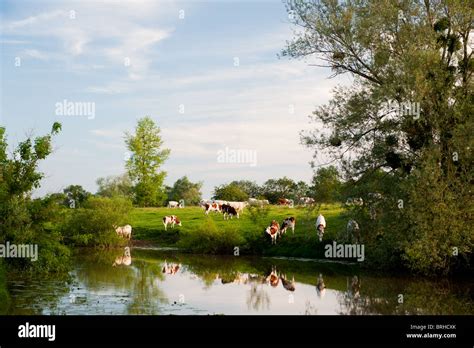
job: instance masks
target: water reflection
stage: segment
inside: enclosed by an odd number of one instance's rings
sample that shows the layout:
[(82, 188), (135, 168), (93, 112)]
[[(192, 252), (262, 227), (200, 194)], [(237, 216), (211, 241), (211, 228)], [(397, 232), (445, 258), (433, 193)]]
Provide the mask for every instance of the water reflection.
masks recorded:
[[(75, 268), (70, 275), (71, 281), (28, 278), (11, 279), (9, 283), (13, 300), (9, 314), (240, 314), (346, 314), (350, 315), (367, 314), (473, 314), (472, 282), (446, 279), (438, 281), (401, 277), (376, 277), (366, 274), (351, 266), (345, 265), (269, 258), (193, 255), (171, 252), (134, 249), (127, 248), (120, 250), (93, 252), (85, 250), (76, 256)], [(399, 303), (398, 294), (404, 294), (404, 303)]]

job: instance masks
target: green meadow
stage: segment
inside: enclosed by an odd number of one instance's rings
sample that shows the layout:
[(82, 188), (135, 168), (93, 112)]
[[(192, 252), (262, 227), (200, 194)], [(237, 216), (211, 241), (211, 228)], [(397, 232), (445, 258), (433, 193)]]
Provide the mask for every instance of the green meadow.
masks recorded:
[[(212, 211), (207, 217), (202, 207), (188, 207), (180, 209), (158, 208), (134, 208), (131, 214), (131, 224), (133, 228), (133, 238), (138, 244), (146, 242), (156, 245), (168, 247), (177, 247), (186, 252), (209, 254), (233, 254), (237, 251), (244, 255), (257, 255), (323, 258), (323, 246), (345, 232), (347, 219), (344, 215), (344, 210), (338, 203), (315, 208), (272, 206), (264, 208), (245, 208), (239, 219), (224, 220), (223, 215)], [(271, 245), (270, 238), (263, 232), (272, 220), (276, 220), (281, 224), (284, 219), (291, 216), (296, 217), (296, 226), (294, 236), (290, 228), (278, 241), (276, 245)], [(320, 211), (326, 219), (327, 225), (323, 241), (319, 242), (315, 227), (315, 221)], [(182, 226), (169, 227), (166, 231), (162, 222), (162, 218), (167, 215), (177, 215), (182, 222)]]

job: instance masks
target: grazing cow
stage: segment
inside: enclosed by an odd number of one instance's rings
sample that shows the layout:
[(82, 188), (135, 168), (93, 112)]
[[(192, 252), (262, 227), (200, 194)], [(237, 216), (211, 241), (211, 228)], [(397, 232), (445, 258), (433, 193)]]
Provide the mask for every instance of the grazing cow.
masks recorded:
[(315, 203), (315, 199), (310, 197), (301, 197), (299, 200), (299, 204), (303, 206), (311, 205)]
[(122, 265), (127, 266), (131, 265), (132, 260), (131, 257), (130, 249), (129, 247), (125, 247), (123, 255), (116, 258), (115, 261), (112, 266), (115, 267), (118, 265)]
[(350, 239), (353, 237), (351, 236), (355, 237), (356, 241), (359, 242), (360, 236), (360, 231), (358, 223), (354, 220), (352, 219), (348, 221), (346, 229), (347, 234), (347, 238)]
[(289, 207), (292, 208), (294, 207), (294, 201), (292, 199), (280, 198), (278, 200), (278, 205), (284, 205)]
[(233, 215), (234, 217), (235, 215), (238, 219), (239, 218), (239, 214), (237, 210), (233, 207), (227, 204), (223, 204), (221, 207), (221, 210), (224, 216), (224, 220), (228, 219), (229, 215), (232, 220)]
[(289, 217), (285, 219), (282, 224), (280, 232), (282, 235), (287, 232), (285, 231), (289, 228), (291, 228), (294, 235), (295, 225), (296, 221), (294, 217)]
[(286, 275), (280, 275), (280, 278), (282, 282), (283, 287), (288, 291), (292, 291), (291, 292), (295, 291), (295, 281), (293, 276), (292, 282), (286, 279)]
[(165, 230), (167, 230), (167, 225), (170, 224), (171, 224), (171, 228), (174, 228), (175, 224), (179, 225), (177, 226), (182, 226), (182, 224), (178, 217), (174, 215), (170, 216), (167, 216), (163, 217), (163, 223), (165, 227)]
[(321, 214), (319, 214), (319, 215), (316, 222), (316, 228), (318, 233), (319, 239), (320, 243), (321, 242), (324, 234), (324, 231), (326, 227), (326, 222), (324, 216)]
[(221, 211), (222, 205), (217, 203), (206, 203), (204, 206), (206, 215), (208, 215), (210, 211), (222, 212)]
[(256, 206), (261, 207), (265, 205), (269, 205), (269, 201), (265, 199), (266, 200), (261, 200), (253, 198), (249, 198), (248, 203), (251, 206)]
[(168, 204), (168, 208), (175, 208), (179, 207), (179, 202), (175, 201), (169, 201)]
[(130, 241), (132, 233), (132, 229), (131, 225), (119, 226), (114, 225), (115, 230), (118, 236), (129, 239)]
[(240, 214), (242, 213), (244, 209), (248, 204), (248, 202), (228, 202), (227, 205), (230, 205), (232, 207)]
[(275, 220), (273, 220), (271, 224), (271, 225), (266, 228), (265, 232), (270, 235), (272, 244), (276, 244), (276, 240), (279, 234), (280, 227), (277, 221)]
[(326, 287), (323, 279), (322, 274), (320, 274), (317, 281), (316, 288), (317, 295), (321, 298), (324, 297), (326, 291)]

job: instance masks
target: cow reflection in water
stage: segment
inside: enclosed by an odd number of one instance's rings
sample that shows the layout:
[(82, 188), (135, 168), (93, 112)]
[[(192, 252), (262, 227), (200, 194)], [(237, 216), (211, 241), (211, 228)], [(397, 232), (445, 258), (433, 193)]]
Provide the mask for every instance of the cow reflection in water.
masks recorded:
[(318, 297), (322, 298), (324, 297), (326, 292), (326, 287), (321, 273), (317, 279), (316, 290)]
[(287, 290), (293, 292), (295, 291), (295, 281), (294, 276), (291, 281), (287, 280), (286, 275), (281, 274), (280, 277), (280, 278), (282, 282), (283, 287)]
[(123, 255), (117, 256), (112, 266), (115, 267), (119, 265), (130, 266), (132, 261), (131, 257), (130, 248), (125, 246)]
[(179, 270), (181, 266), (181, 264), (169, 263), (165, 260), (164, 265), (162, 269), (162, 273), (172, 275), (176, 274)]
[(355, 300), (359, 299), (360, 297), (360, 289), (361, 283), (359, 278), (356, 275), (352, 278), (350, 288), (349, 285), (349, 278), (347, 278), (347, 287), (348, 291), (347, 292), (349, 297), (354, 299)]

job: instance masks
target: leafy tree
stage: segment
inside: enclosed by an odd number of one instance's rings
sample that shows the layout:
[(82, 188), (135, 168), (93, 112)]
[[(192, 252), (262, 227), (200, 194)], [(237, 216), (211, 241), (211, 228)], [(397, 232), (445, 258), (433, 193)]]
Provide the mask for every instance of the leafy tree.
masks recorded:
[(334, 202), (340, 200), (341, 196), (342, 184), (337, 168), (333, 166), (330, 166), (325, 168), (323, 167), (318, 169), (313, 177), (312, 182), (311, 190), (313, 195), (318, 202), (327, 202), (325, 203)]
[(265, 182), (262, 187), (262, 193), (272, 204), (277, 203), (278, 199), (280, 198), (295, 199), (295, 190), (297, 185), (292, 179), (285, 177), (277, 179), (270, 179)]
[(235, 184), (231, 183), (232, 184), (223, 185), (215, 187), (214, 192), (214, 196), (213, 196), (215, 199), (231, 201), (244, 201), (248, 200), (249, 196), (246, 192), (242, 190), (242, 188)]
[[(388, 263), (395, 258), (411, 268), (424, 273), (447, 273), (455, 267), (467, 267), (474, 243), (472, 231), (473, 219), (472, 186), (473, 158), (470, 151), (473, 145), (473, 124), (472, 75), (474, 64), (469, 42), (472, 38), (472, 21), (474, 9), (469, 1), (411, 1), (397, 2), (385, 0), (343, 1), (323, 0), (319, 1), (290, 1), (286, 3), (295, 24), (301, 29), (283, 51), (283, 56), (308, 59), (318, 57), (320, 65), (330, 67), (335, 75), (350, 73), (353, 78), (353, 85), (336, 88), (329, 103), (318, 107), (311, 117), (321, 130), (302, 132), (302, 142), (314, 150), (316, 154), (324, 153), (340, 164), (345, 179), (361, 188), (380, 187), (383, 197), (381, 210), (375, 221), (369, 222), (372, 235), (380, 236), (366, 249), (375, 254), (370, 259)], [(357, 218), (363, 219), (369, 206), (358, 210)], [(361, 179), (365, 185), (357, 185)], [(363, 192), (366, 197), (371, 192)]]
[(237, 181), (232, 181), (231, 184), (237, 186), (249, 196), (255, 198), (260, 196), (261, 194), (261, 188), (254, 181), (246, 180), (235, 180)]
[(77, 208), (83, 205), (84, 202), (88, 199), (91, 194), (84, 189), (81, 185), (70, 185), (64, 189), (63, 192), (66, 196), (65, 205), (66, 205), (72, 208)]
[(54, 123), (51, 132), (47, 135), (34, 138), (30, 137), (18, 144), (11, 157), (6, 155), (7, 144), (5, 132), (5, 128), (0, 127), (0, 244), (7, 240), (16, 244), (38, 244), (40, 252), (37, 263), (27, 259), (7, 259), (5, 263), (16, 268), (38, 272), (44, 271), (48, 272), (65, 270), (68, 264), (69, 250), (60, 243), (61, 237), (53, 228), (54, 217), (58, 206), (47, 198), (33, 201), (31, 197), (31, 191), (39, 186), (43, 175), (38, 169), (39, 162), (47, 157), (52, 151), (51, 141), (53, 136), (59, 132), (62, 126), (58, 123)]
[(201, 199), (201, 191), (202, 183), (200, 182), (196, 183), (192, 183), (187, 177), (188, 176), (184, 176), (179, 179), (174, 183), (173, 187), (169, 188), (168, 193), (168, 200), (178, 201), (182, 199), (185, 201), (185, 205), (198, 205)]
[(125, 133), (125, 141), (128, 149), (132, 154), (126, 164), (127, 171), (134, 184), (134, 195), (135, 203), (140, 206), (154, 206), (161, 205), (166, 198), (163, 186), (163, 182), (166, 175), (165, 171), (159, 171), (161, 166), (169, 156), (170, 150), (162, 148), (163, 142), (160, 133), (160, 129), (150, 117), (145, 117), (139, 120), (134, 134)]
[(96, 181), (98, 188), (97, 195), (110, 198), (118, 196), (128, 197), (131, 198), (133, 194), (133, 184), (128, 174), (125, 173), (121, 175), (115, 176), (109, 176), (104, 178), (100, 178)]

